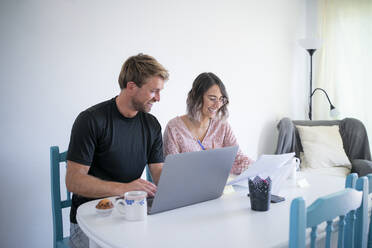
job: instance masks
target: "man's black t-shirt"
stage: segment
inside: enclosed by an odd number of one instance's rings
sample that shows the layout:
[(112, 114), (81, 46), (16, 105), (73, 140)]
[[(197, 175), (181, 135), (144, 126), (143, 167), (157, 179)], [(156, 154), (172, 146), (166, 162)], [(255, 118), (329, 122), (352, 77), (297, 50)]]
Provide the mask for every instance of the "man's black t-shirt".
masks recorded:
[[(98, 104), (80, 113), (74, 123), (72, 128), (70, 142), (67, 155), (67, 160), (73, 161), (85, 165), (90, 166), (88, 174), (104, 180), (127, 183), (140, 178), (146, 164), (163, 162), (163, 147), (161, 131), (161, 126), (155, 117), (149, 113), (139, 112), (134, 118), (127, 118), (120, 114), (114, 98)], [(70, 216), (70, 221), (76, 224), (76, 213), (78, 206), (93, 199), (73, 194)]]

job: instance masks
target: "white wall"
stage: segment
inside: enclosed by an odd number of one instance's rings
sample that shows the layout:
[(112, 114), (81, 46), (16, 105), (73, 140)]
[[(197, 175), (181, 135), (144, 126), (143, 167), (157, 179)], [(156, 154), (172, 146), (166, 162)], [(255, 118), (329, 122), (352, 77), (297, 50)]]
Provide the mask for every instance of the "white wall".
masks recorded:
[(0, 163), (2, 170), (0, 178), (1, 198), (0, 247), (52, 247), (52, 225), (50, 191), (49, 149), (50, 145), (59, 145), (63, 151), (67, 148), (72, 124), (78, 113), (90, 106), (115, 96), (119, 91), (117, 80), (121, 65), (127, 57), (142, 52), (156, 57), (170, 72), (170, 79), (162, 93), (161, 102), (155, 105), (152, 112), (157, 117), (164, 128), (168, 120), (185, 112), (185, 98), (194, 78), (201, 72), (211, 71), (217, 74), (225, 83), (231, 99), (230, 112), (230, 122), (244, 152), (253, 158), (262, 153), (273, 153), (276, 145), (276, 123), (282, 117), (287, 116), (297, 119), (305, 118), (306, 102), (306, 57), (296, 40), (305, 36), (305, 0), (285, 0), (175, 1), (171, 0), (153, 1), (118, 1), (81, 0), (49, 1), (6, 0), (0, 2), (0, 90), (1, 94), (0, 103)]
[(303, 38), (307, 38), (312, 39), (320, 38), (319, 25), (319, 10), (318, 12), (319, 6), (319, 0), (306, 0), (306, 27), (306, 37)]

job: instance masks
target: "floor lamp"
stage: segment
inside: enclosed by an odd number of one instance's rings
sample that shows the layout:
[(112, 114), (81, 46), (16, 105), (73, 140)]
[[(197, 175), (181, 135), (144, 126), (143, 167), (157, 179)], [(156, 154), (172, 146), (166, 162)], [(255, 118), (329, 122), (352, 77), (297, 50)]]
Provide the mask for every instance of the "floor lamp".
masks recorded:
[(334, 117), (338, 114), (338, 113), (335, 107), (331, 102), (329, 97), (327, 93), (324, 89), (320, 88), (316, 88), (312, 91), (312, 61), (313, 55), (317, 49), (319, 49), (321, 45), (319, 40), (315, 39), (301, 39), (300, 41), (299, 39), (299, 44), (304, 48), (306, 49), (310, 56), (310, 75), (309, 96), (309, 109), (308, 114), (309, 120), (312, 120), (312, 98), (315, 92), (319, 90), (319, 91), (323, 92), (326, 96), (330, 106), (330, 115)]

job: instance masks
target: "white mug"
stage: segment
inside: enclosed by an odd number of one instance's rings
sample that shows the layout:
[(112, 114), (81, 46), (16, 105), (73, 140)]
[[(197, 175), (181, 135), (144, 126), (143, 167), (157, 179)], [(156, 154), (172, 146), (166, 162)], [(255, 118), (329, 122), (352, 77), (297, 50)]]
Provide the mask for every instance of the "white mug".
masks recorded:
[(120, 199), (116, 201), (116, 208), (120, 214), (124, 215), (125, 219), (129, 220), (130, 221), (140, 221), (144, 220), (147, 216), (147, 200), (146, 202), (147, 193), (144, 191), (129, 191), (124, 194), (124, 199)]

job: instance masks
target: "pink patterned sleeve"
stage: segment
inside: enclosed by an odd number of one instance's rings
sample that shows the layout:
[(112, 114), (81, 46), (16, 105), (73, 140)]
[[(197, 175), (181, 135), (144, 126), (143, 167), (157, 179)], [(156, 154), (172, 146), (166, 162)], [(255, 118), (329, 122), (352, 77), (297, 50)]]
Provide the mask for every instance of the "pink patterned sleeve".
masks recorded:
[(164, 153), (164, 157), (168, 156), (167, 155), (180, 153), (180, 151), (178, 143), (177, 144), (175, 135), (174, 130), (172, 127), (171, 129), (170, 123), (168, 123), (164, 132), (163, 139)]
[[(248, 168), (248, 166), (254, 162), (251, 158), (242, 153), (241, 149), (239, 148), (232, 168), (230, 173), (238, 175)], [(224, 146), (239, 146), (235, 136), (232, 130), (230, 125), (226, 122), (226, 130), (224, 138)]]

